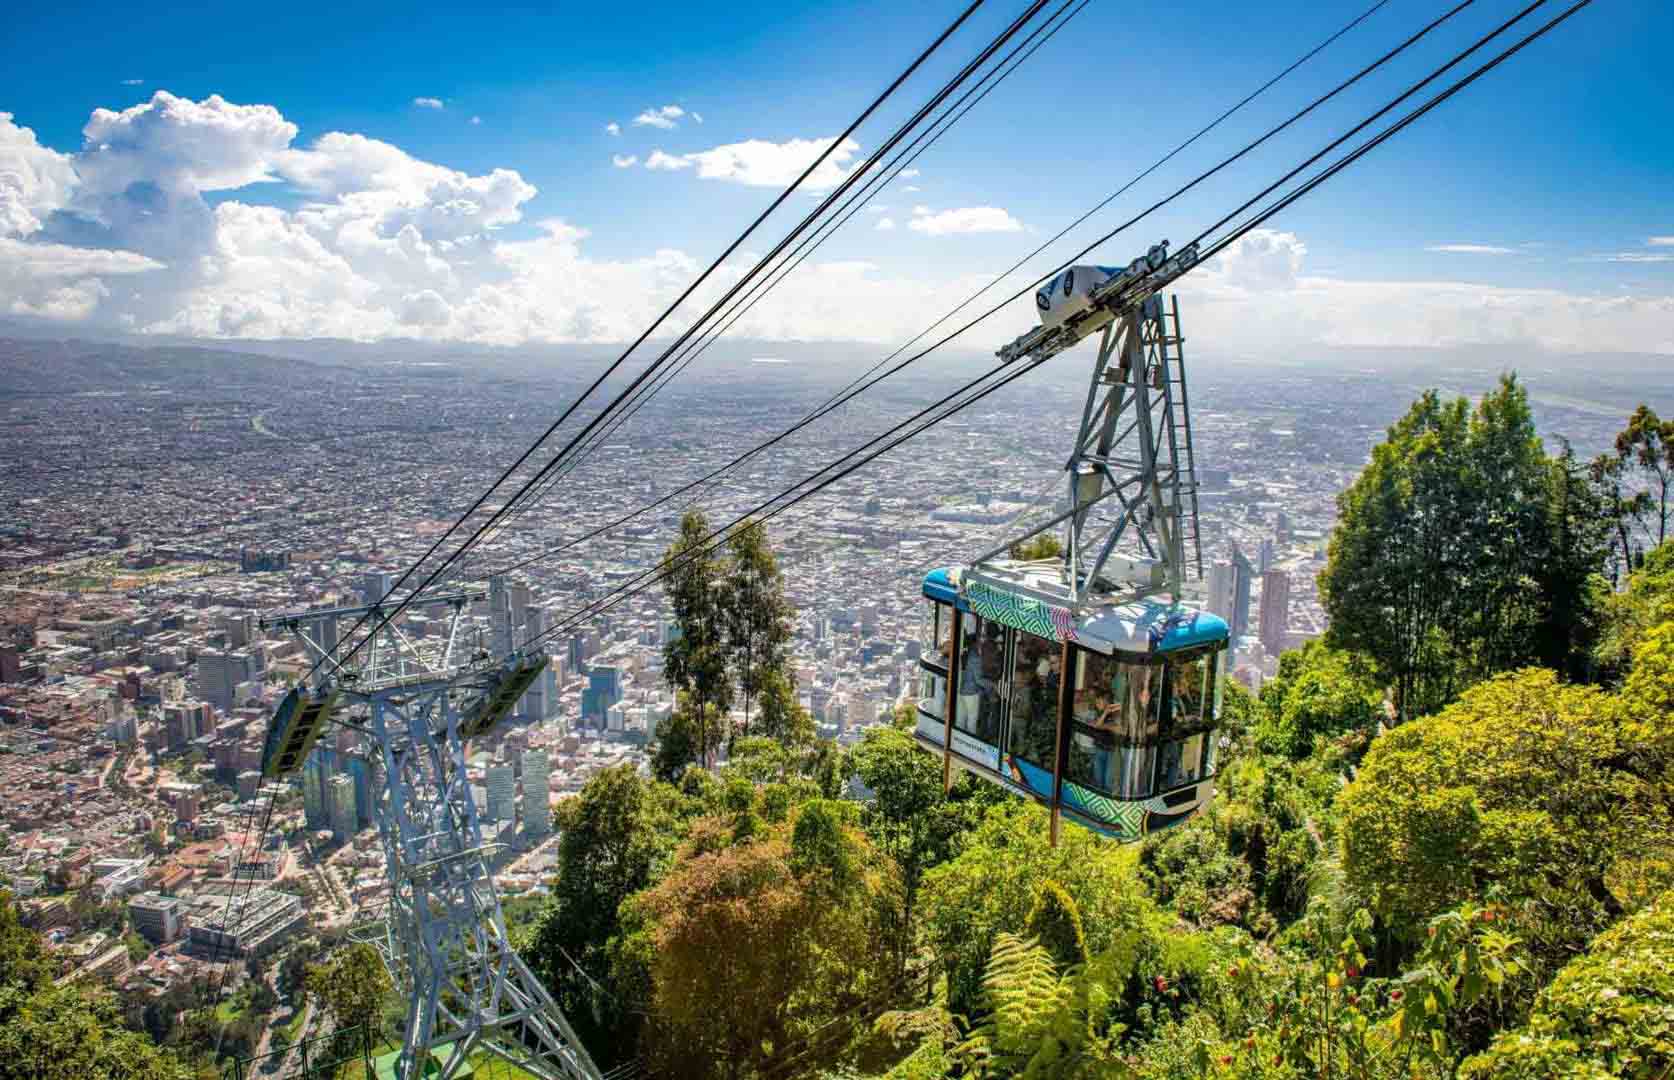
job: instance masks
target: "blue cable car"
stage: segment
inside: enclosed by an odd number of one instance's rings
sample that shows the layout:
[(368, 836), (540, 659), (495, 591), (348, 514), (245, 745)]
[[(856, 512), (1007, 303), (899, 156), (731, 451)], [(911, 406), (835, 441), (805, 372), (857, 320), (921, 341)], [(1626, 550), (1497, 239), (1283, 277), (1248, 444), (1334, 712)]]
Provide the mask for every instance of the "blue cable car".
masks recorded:
[(1151, 598), (1089, 607), (1078, 616), (1020, 577), (1015, 587), (955, 567), (928, 573), (921, 590), (927, 600), (915, 737), (920, 745), (979, 778), (1036, 801), (1052, 811), (1054, 842), (1060, 816), (1126, 842), (1182, 822), (1198, 811), (1212, 795), (1228, 627), (1220, 617)]

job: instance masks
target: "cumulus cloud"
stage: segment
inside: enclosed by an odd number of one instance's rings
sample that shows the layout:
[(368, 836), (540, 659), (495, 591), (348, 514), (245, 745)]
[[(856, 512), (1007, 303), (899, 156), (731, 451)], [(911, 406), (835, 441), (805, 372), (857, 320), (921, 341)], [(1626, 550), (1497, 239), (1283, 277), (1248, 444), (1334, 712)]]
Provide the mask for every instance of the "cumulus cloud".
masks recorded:
[(1425, 250), (1436, 253), (1479, 255), (1510, 255), (1516, 253), (1514, 248), (1502, 246), (1477, 243), (1448, 243), (1428, 246)]
[(813, 191), (829, 189), (842, 182), (849, 173), (851, 162), (861, 147), (851, 138), (834, 147), (835, 137), (813, 139), (793, 139), (780, 143), (763, 140), (749, 140), (676, 156), (656, 149), (646, 160), (646, 168), (672, 171), (695, 168), (698, 178), (733, 182), (748, 186), (785, 187), (795, 180), (827, 150), (832, 150), (804, 182), (804, 189)]
[[(93, 113), (81, 149), (44, 147), (32, 132), (0, 114), (0, 315), (208, 338), (415, 338), (492, 343), (625, 341), (635, 336), (696, 277), (703, 263), (676, 248), (613, 260), (592, 255), (586, 230), (555, 216), (517, 232), (536, 190), (511, 168), (471, 173), (415, 157), (392, 143), (337, 131), (299, 143), (297, 128), (271, 106), (234, 104), (214, 97), (195, 102), (160, 93), (134, 109)], [(1318, 344), (1419, 345), (1518, 342), (1557, 348), (1674, 351), (1674, 296), (1595, 295), (1450, 282), (1346, 281), (1306, 273), (1307, 246), (1293, 234), (1262, 229), (1180, 282), (1194, 335), (1232, 351), (1290, 356)], [(742, 319), (734, 333), (765, 340), (854, 339), (892, 345), (922, 330), (927, 311), (947, 310), (989, 282), (981, 273), (897, 272), (868, 261), (808, 262)], [(680, 156), (657, 151), (637, 164), (747, 183), (786, 183), (831, 141), (805, 140), (799, 145)], [(906, 224), (924, 235), (1022, 227), (1005, 211), (990, 206), (937, 211), (926, 205), (875, 221), (875, 230)], [(746, 272), (758, 256), (740, 254), (726, 264), (670, 322), (672, 333)], [(980, 345), (1008, 338), (1035, 319), (1025, 298), (964, 340)], [(857, 147), (840, 147), (837, 170), (852, 169)], [(1647, 245), (1638, 256), (1673, 255), (1670, 245)]]
[(1223, 342), (1225, 352), (1261, 356), (1295, 356), (1299, 350), (1321, 346), (1435, 347), (1514, 344), (1573, 351), (1674, 352), (1674, 296), (1572, 293), (1550, 288), (1514, 288), (1453, 281), (1380, 281), (1311, 276), (1303, 272), (1307, 246), (1292, 233), (1258, 229), (1181, 281), (1178, 288), (1193, 336), (1201, 342)]
[(632, 168), (638, 161), (637, 155), (628, 155), (614, 154), (611, 159), (613, 166), (620, 169)]
[(668, 154), (659, 149), (655, 149), (646, 157), (645, 167), (651, 170), (676, 171), (691, 168), (694, 162), (687, 158)]
[(40, 145), (32, 129), (15, 124), (12, 113), (0, 112), (0, 237), (26, 236), (39, 230), (45, 217), (66, 205), (78, 179), (70, 157)]
[(621, 133), (621, 128), (619, 124), (613, 121), (606, 124), (604, 129), (607, 134), (611, 136), (619, 136)]
[(444, 103), (441, 99), (434, 97), (415, 97), (412, 102), (413, 106), (426, 109), (437, 110), (442, 110), (444, 107)]
[(931, 236), (983, 233), (1005, 233), (1022, 231), (1023, 225), (1002, 208), (988, 206), (958, 208), (932, 213), (928, 207), (914, 206), (908, 229)]
[(647, 126), (667, 130), (675, 128), (679, 119), (686, 115), (686, 111), (678, 105), (670, 104), (659, 107), (646, 109), (631, 120), (635, 126)]
[(896, 229), (896, 222), (891, 218), (886, 216), (881, 218), (876, 222), (875, 227), (876, 231), (892, 231)]

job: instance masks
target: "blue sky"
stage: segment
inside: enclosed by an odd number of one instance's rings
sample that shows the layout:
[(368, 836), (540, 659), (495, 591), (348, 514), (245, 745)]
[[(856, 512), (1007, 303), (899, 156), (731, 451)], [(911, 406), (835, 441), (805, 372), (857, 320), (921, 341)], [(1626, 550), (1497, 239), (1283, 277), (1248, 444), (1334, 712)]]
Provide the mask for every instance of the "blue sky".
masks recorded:
[[(644, 167), (653, 151), (677, 159), (755, 140), (774, 145), (833, 136), (954, 14), (955, 4), (489, 5), (424, 12), (373, 4), (255, 6), (230, 19), (222, 4), (110, 9), (27, 5), (0, 40), (0, 109), (77, 172), (62, 205), (36, 198), (35, 228), (14, 232), (0, 292), (15, 291), (12, 313), (206, 336), (442, 336), (498, 340), (614, 338), (721, 248), (776, 192), (770, 187)], [(1498, 303), (1568, 311), (1496, 322), (1482, 337), (1572, 348), (1586, 326), (1611, 325), (1610, 299), (1633, 298), (1620, 346), (1674, 352), (1674, 79), (1667, 62), (1674, 6), (1657, 0), (1601, 0), (1271, 224), (1277, 236), (1202, 286), (1233, 327), (1262, 307), (1276, 348), (1289, 343), (1274, 309), (1293, 302), (1322, 342), (1386, 343), (1398, 327), (1366, 323), (1381, 304), (1408, 304), (1422, 283), (1447, 282), (1450, 301), (1423, 312), (1435, 327), (1401, 343), (1455, 343), (1449, 320)], [(1364, 8), (1371, 0), (1229, 4), (1097, 0), (918, 163), (921, 176), (896, 183), (819, 254), (845, 275), (835, 287), (807, 289), (753, 329), (761, 336), (831, 337), (876, 312), (879, 341), (911, 322), (916, 299), (882, 312), (901, 293), (933, 305), (1014, 259)], [(368, 226), (384, 242), (411, 220), (430, 278), (380, 269), (342, 237), (349, 215), (278, 221), (219, 209), (224, 202), (294, 214), (312, 204), (353, 202), (352, 184), (303, 180), (325, 166), (278, 165), (279, 143), (266, 144), (266, 182), (179, 186), (179, 157), (226, 150), (155, 125), (119, 173), (128, 190), (152, 167), (170, 198), (142, 212), (162, 228), (127, 230), (89, 196), (111, 167), (76, 157), (93, 110), (145, 107), (160, 90), (194, 103), (216, 95), (238, 107), (266, 105), (297, 130), (286, 147), (305, 151), (330, 131), (366, 137), (468, 179), (514, 171), (524, 186), (472, 241), (430, 226), (436, 207), (390, 206), (419, 195), (388, 196)], [(1164, 235), (1180, 241), (1521, 5), (1479, 0), (1431, 38), (1268, 148), (1098, 255), (1116, 261)], [(1443, 10), (1439, 2), (1396, 0), (1099, 218), (1114, 223), (1367, 61)], [(857, 138), (861, 156), (1023, 5), (991, 2)], [(975, 208), (999, 213), (1012, 231), (968, 231), (909, 227), (915, 218)], [(132, 265), (63, 267), (40, 258), (49, 247), (126, 252)], [(616, 307), (598, 297), (638, 279), (647, 294)], [(634, 118), (670, 105), (682, 111), (655, 127)], [(1524, 24), (1529, 30), (1564, 6), (1552, 2)], [(222, 259), (219, 278), (205, 279), (204, 255)], [(564, 317), (526, 309), (546, 296)], [(502, 275), (524, 274), (516, 301)], [(333, 295), (333, 259), (347, 266)], [(562, 296), (569, 281), (593, 300)], [(564, 240), (540, 222), (563, 221)]]

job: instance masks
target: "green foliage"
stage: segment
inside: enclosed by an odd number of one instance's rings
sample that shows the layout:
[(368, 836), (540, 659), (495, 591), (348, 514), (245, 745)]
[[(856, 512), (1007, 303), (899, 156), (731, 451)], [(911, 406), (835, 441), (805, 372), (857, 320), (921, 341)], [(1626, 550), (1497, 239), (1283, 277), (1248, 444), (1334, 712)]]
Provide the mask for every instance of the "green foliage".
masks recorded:
[[(628, 764), (596, 773), (577, 797), (560, 802), (556, 820), (561, 833), (557, 874), (550, 903), (523, 948), (526, 959), (570, 1017), (596, 1058), (614, 1062), (638, 1023), (627, 1007), (636, 976), (632, 968), (626, 969), (627, 987), (617, 983), (611, 943), (620, 931), (619, 908), (628, 897), (650, 885), (678, 842), (684, 815), (691, 813), (690, 801), (668, 785), (648, 783)], [(711, 782), (707, 774), (694, 770), (688, 774)]]
[(1041, 945), (1061, 968), (1087, 963), (1086, 943), (1079, 909), (1072, 898), (1057, 882), (1049, 880), (1042, 884), (1025, 925), (1027, 934)]
[(921, 904), (925, 935), (933, 952), (949, 965), (949, 1005), (953, 1012), (970, 1016), (981, 1006), (983, 973), (998, 934), (1024, 928), (1042, 881), (1055, 881), (1080, 910), (1088, 955), (1098, 955), (1124, 937), (1140, 934), (1146, 945), (1144, 957), (1155, 958), (1166, 921), (1136, 879), (1133, 854), (1085, 829), (1064, 828), (1056, 848), (1047, 844), (1048, 825), (1045, 813), (1034, 805), (1014, 801), (991, 808), (955, 857), (925, 874)]
[(1653, 906), (1600, 935), (1585, 954), (1568, 963), (1538, 997), (1526, 1026), (1500, 1034), (1485, 1052), (1467, 1060), (1460, 1069), (1461, 1080), (1545, 1080), (1561, 1077), (1625, 1077), (1637, 1080), (1665, 1077), (1674, 1072), (1674, 894), (1668, 894)]
[(1315, 903), (1297, 930), (1305, 951), (1286, 957), (1250, 953), (1228, 966), (1222, 988), (1228, 1000), (1223, 1015), (1244, 1018), (1218, 1045), (1203, 1047), (1204, 1073), (1212, 1061), (1217, 1076), (1245, 1078), (1337, 1077), (1346, 1080), (1388, 1080), (1449, 1076), (1458, 1053), (1453, 1034), (1462, 1015), (1500, 997), (1521, 971), (1516, 940), (1500, 930), (1483, 910), (1467, 905), (1431, 920), (1423, 948), (1406, 970), (1389, 978), (1371, 975), (1372, 917), (1362, 909), (1345, 923), (1336, 919), (1323, 903)]
[(340, 1028), (363, 1027), (375, 1028), (381, 1015), (384, 999), (393, 987), (385, 966), (375, 949), (365, 943), (355, 943), (342, 948), (326, 963), (310, 967), (304, 980), (307, 990), (325, 1010), (332, 1014)]
[(732, 1076), (752, 1073), (795, 1041), (854, 1008), (884, 983), (886, 958), (875, 947), (877, 921), (895, 881), (859, 830), (844, 823), (845, 810), (816, 800), (801, 806), (794, 825), (764, 826), (748, 838), (717, 841), (726, 828), (698, 822), (667, 876), (623, 905), (626, 935), (618, 948), (624, 962), (643, 966), (650, 1014), (642, 1047), (653, 1064), (683, 1077)]
[(1634, 648), (1655, 627), (1674, 620), (1674, 543), (1666, 543), (1650, 552), (1629, 578), (1626, 589), (1620, 593), (1610, 593), (1604, 601), (1603, 625), (1596, 651), (1599, 666), (1608, 677), (1620, 678), (1628, 670)]
[(1623, 909), (1607, 887), (1607, 871), (1622, 858), (1640, 854), (1651, 837), (1667, 836), (1665, 764), (1642, 753), (1647, 735), (1666, 747), (1674, 716), (1665, 712), (1644, 717), (1636, 730), (1621, 724), (1619, 704), (1596, 689), (1561, 685), (1550, 671), (1529, 671), (1483, 683), (1438, 715), (1391, 731), (1376, 742), (1341, 799), (1345, 879), (1398, 940), (1410, 941), (1433, 914), (1493, 890), (1532, 912), (1522, 930), (1545, 950), (1563, 949), (1588, 938)]
[(698, 699), (690, 694), (678, 694), (676, 706), (669, 718), (658, 725), (651, 765), (653, 773), (658, 779), (670, 782), (680, 779), (690, 764), (711, 758), (725, 741), (725, 715), (713, 704), (700, 707)]
[(754, 520), (733, 531), (727, 545), (731, 558), (724, 590), (727, 645), (739, 687), (745, 698), (745, 733), (751, 730), (751, 702), (762, 693), (767, 680), (778, 680), (778, 715), (771, 723), (773, 737), (793, 725), (788, 722), (789, 711), (795, 708), (795, 692), (786, 694), (784, 672), (791, 635), (791, 609), (783, 594), (783, 578), (767, 536), (766, 523)]
[[(716, 551), (708, 521), (701, 512), (693, 508), (682, 517), (679, 536), (666, 554), (663, 565), (668, 572), (663, 585), (679, 632), (671, 637), (664, 647), (665, 674), (671, 686), (691, 701), (689, 749), (707, 763), (709, 750), (721, 740), (711, 726), (711, 708), (722, 718), (731, 704), (733, 685), (728, 675), (730, 619), (723, 586), (726, 568)], [(673, 731), (660, 739), (672, 743)]]
[(1317, 738), (1331, 738), (1353, 731), (1368, 739), (1377, 722), (1376, 705), (1383, 697), (1356, 659), (1316, 641), (1282, 656), (1279, 675), (1263, 687), (1254, 740), (1259, 750), (1301, 760), (1312, 752)]
[(1010, 558), (1022, 561), (1037, 561), (1055, 558), (1063, 553), (1063, 545), (1057, 536), (1050, 532), (1043, 532), (1026, 541), (1012, 544), (1008, 553)]
[(13, 984), (0, 989), (0, 1080), (190, 1080), (193, 1070), (154, 1045), (147, 1036), (127, 1030), (121, 1024), (109, 993), (77, 987), (45, 987), (31, 992)]
[(1573, 467), (1554, 468), (1535, 435), (1525, 389), (1510, 375), (1472, 410), (1463, 398), (1445, 403), (1434, 390), (1424, 393), (1374, 450), (1370, 464), (1339, 498), (1339, 524), (1330, 541), (1328, 566), (1319, 579), (1329, 623), (1328, 644), (1366, 657), (1380, 683), (1393, 686), (1398, 713), (1403, 719), (1430, 713), (1450, 700), (1457, 688), (1535, 661), (1579, 638), (1568, 627), (1591, 616), (1575, 607), (1595, 595), (1583, 586), (1598, 550), (1577, 528), (1576, 492), (1555, 490), (1578, 477)]

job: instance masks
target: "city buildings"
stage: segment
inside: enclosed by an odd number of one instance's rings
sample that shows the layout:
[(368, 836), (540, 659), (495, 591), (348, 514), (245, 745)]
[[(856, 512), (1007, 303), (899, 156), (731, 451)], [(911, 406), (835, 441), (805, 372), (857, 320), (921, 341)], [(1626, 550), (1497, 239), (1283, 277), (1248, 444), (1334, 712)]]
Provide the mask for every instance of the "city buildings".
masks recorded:
[(184, 927), (185, 903), (180, 899), (153, 893), (142, 893), (129, 898), (128, 911), (135, 930), (157, 945), (165, 944), (179, 939)]
[(1263, 647), (1269, 655), (1276, 657), (1283, 651), (1289, 626), (1291, 577), (1285, 570), (1271, 569), (1262, 574), (1262, 593), (1259, 612), (1259, 635)]
[(516, 779), (512, 765), (508, 763), (495, 763), (486, 768), (484, 786), (486, 794), (486, 803), (483, 816), (485, 820), (493, 822), (508, 822), (515, 819)]
[(326, 784), (326, 799), (329, 822), (334, 842), (341, 843), (350, 840), (358, 830), (354, 780), (348, 775), (340, 774), (331, 777)]
[(550, 784), (550, 757), (544, 748), (525, 750), (521, 758), (523, 794), (523, 819), (525, 832), (532, 836), (544, 836), (550, 833), (552, 828), (552, 813), (549, 802)]

